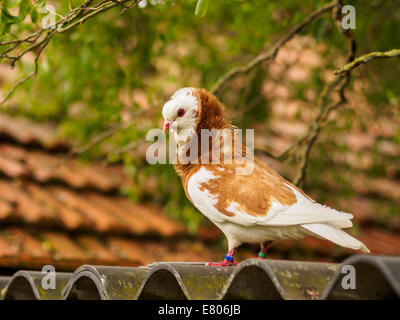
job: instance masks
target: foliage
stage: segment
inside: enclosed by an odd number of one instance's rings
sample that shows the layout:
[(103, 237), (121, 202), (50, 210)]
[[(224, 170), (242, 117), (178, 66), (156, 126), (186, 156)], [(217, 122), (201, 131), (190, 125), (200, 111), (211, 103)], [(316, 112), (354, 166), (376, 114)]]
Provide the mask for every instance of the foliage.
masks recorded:
[[(129, 171), (141, 187), (151, 177), (157, 177), (157, 192), (147, 193), (145, 187), (128, 192), (138, 198), (149, 198), (166, 206), (171, 214), (185, 221), (194, 230), (202, 219), (189, 203), (171, 166), (150, 166), (138, 157), (137, 149), (121, 153), (115, 151), (136, 140), (142, 140), (149, 128), (159, 127), (163, 101), (177, 88), (187, 86), (211, 88), (218, 78), (233, 67), (245, 64), (292, 24), (300, 22), (312, 11), (327, 3), (321, 0), (249, 1), (238, 0), (214, 1), (205, 10), (203, 6), (194, 14), (196, 1), (171, 0), (157, 1), (148, 0), (129, 10), (113, 9), (99, 15), (73, 30), (53, 37), (39, 61), (39, 72), (36, 77), (24, 83), (7, 104), (9, 112), (27, 115), (38, 120), (57, 122), (62, 133), (74, 139), (78, 145), (83, 145), (112, 126), (137, 119), (133, 124), (82, 154), (82, 158), (105, 157), (110, 161), (124, 161)], [(397, 0), (375, 1), (347, 1), (357, 7), (357, 28), (354, 32), (358, 45), (358, 54), (400, 47), (400, 19), (400, 4)], [(228, 107), (228, 113), (238, 127), (246, 128), (268, 126), (270, 119), (270, 100), (261, 94), (264, 81), (271, 77), (265, 63), (246, 75), (237, 77), (225, 86), (219, 97)], [(372, 106), (394, 108), (400, 113), (398, 75), (400, 70), (398, 63), (381, 61), (369, 68), (360, 67), (357, 77), (371, 80), (372, 84), (365, 93)], [(43, 16), (44, 1), (3, 0), (1, 4), (0, 41), (15, 39), (32, 31)], [(337, 56), (346, 57), (347, 41), (338, 31), (331, 14), (324, 14), (302, 33), (326, 45), (324, 56), (327, 71), (339, 68)], [(320, 75), (324, 70), (316, 69), (311, 83), (291, 83), (293, 98), (305, 100), (308, 86), (320, 92), (325, 84)], [(328, 158), (318, 149), (311, 158), (312, 175), (317, 177), (324, 172)], [(52, 2), (60, 16), (64, 16), (81, 1)], [(21, 75), (29, 73), (34, 67), (33, 58), (16, 64)], [(331, 122), (328, 131), (330, 136), (335, 130), (346, 130), (345, 125)], [(137, 112), (150, 107), (153, 112), (136, 117)], [(393, 140), (400, 144), (400, 128)], [(3, 90), (10, 89), (13, 83), (5, 83)], [(345, 122), (359, 121), (350, 116)], [(200, 1), (199, 6), (207, 5), (208, 1)]]

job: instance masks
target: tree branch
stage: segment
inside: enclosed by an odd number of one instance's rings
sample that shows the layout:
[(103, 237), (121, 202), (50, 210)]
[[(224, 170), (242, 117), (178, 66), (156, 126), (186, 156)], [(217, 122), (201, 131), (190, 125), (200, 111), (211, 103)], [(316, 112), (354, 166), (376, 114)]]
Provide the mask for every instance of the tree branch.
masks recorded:
[[(0, 105), (4, 104), (12, 95), (19, 86), (38, 72), (38, 60), (41, 53), (55, 34), (61, 34), (70, 31), (79, 25), (96, 16), (117, 6), (122, 6), (126, 10), (135, 6), (136, 6), (139, 0), (103, 0), (93, 7), (89, 7), (94, 0), (85, 0), (82, 4), (70, 11), (53, 25), (47, 27), (46, 29), (42, 28), (23, 38), (1, 42), (0, 43), (0, 47), (5, 46), (11, 46), (0, 54), (0, 60), (5, 59), (10, 60), (12, 69), (20, 59), (29, 52), (36, 52), (35, 65), (35, 71), (30, 73), (16, 83), (0, 102)], [(30, 45), (21, 52), (17, 52), (26, 44)], [(46, 36), (42, 37), (44, 33)]]
[[(303, 184), (305, 179), (311, 150), (328, 119), (330, 113), (338, 108), (343, 104), (347, 102), (345, 95), (345, 90), (350, 82), (350, 73), (343, 74), (325, 86), (325, 88), (322, 93), (319, 102), (319, 111), (317, 115), (309, 129), (305, 139), (306, 143), (300, 153), (301, 158), (299, 170), (293, 181), (295, 185), (299, 186)], [(346, 37), (348, 44), (348, 54), (347, 61), (350, 62), (355, 59), (356, 43), (354, 35), (350, 29), (344, 30), (341, 23), (342, 19), (342, 14), (343, 0), (337, 0), (336, 6), (334, 7), (333, 16), (336, 25), (340, 33), (341, 33)], [(331, 104), (328, 101), (331, 94), (339, 85), (339, 101)]]
[[(344, 92), (350, 81), (350, 73), (346, 73), (341, 75), (331, 82), (326, 84), (318, 99), (318, 112), (316, 116), (305, 134), (279, 155), (275, 156), (264, 150), (258, 150), (268, 156), (281, 161), (286, 160), (291, 156), (296, 155), (300, 157), (300, 162), (298, 171), (293, 181), (294, 184), (298, 186), (304, 183), (305, 178), (311, 151), (319, 135), (326, 123), (331, 113), (342, 105), (347, 102)], [(350, 30), (344, 30), (341, 25), (341, 9), (343, 5), (343, 0), (337, 0), (332, 8), (334, 9), (332, 13), (339, 32), (345, 36), (348, 42), (348, 48), (347, 61), (349, 62), (353, 60), (355, 56), (356, 46), (355, 38)], [(332, 93), (337, 91), (339, 94), (339, 100), (335, 102), (330, 102), (330, 98)]]
[(54, 34), (54, 32), (50, 32), (40, 43), (36, 48), (38, 48), (34, 62), (34, 71), (33, 71), (15, 83), (11, 90), (10, 90), (2, 100), (0, 100), (0, 106), (1, 106), (10, 98), (17, 88), (21, 85), (26, 81), (37, 74), (38, 72), (38, 61), (42, 52)]
[(399, 58), (400, 56), (400, 49), (391, 49), (393, 50), (382, 52), (372, 52), (361, 56), (355, 59), (351, 62), (338, 69), (333, 72), (336, 75), (342, 75), (346, 73), (348, 73), (358, 66), (362, 64), (365, 64), (375, 59), (390, 58), (396, 57)]
[(145, 114), (152, 111), (154, 109), (150, 108), (148, 109), (140, 110), (136, 112), (132, 115), (133, 119), (126, 123), (119, 124), (108, 129), (95, 136), (86, 144), (80, 147), (75, 148), (70, 152), (69, 156), (74, 156), (79, 155), (86, 152), (90, 150), (96, 146), (100, 143), (119, 132), (127, 129), (137, 122), (137, 117)]
[(317, 10), (312, 13), (302, 22), (292, 27), (273, 44), (268, 47), (265, 51), (261, 53), (245, 65), (243, 66), (235, 67), (219, 78), (210, 91), (216, 96), (224, 86), (224, 85), (235, 77), (240, 74), (247, 73), (265, 61), (274, 59), (280, 49), (290, 40), (297, 34), (304, 30), (308, 26), (317, 18), (323, 14), (329, 11), (337, 5), (337, 1), (332, 1), (325, 6)]

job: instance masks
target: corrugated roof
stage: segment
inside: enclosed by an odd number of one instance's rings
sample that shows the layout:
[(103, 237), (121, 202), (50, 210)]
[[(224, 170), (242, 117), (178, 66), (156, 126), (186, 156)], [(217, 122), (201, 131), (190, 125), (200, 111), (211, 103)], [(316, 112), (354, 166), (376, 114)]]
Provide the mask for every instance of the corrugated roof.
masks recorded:
[[(73, 273), (56, 273), (56, 288), (47, 290), (42, 287), (42, 280), (46, 273), (27, 271), (19, 271), (9, 278), (0, 278), (0, 288), (3, 299), (92, 299), (115, 300), (150, 299), (187, 299), (191, 300), (206, 299), (252, 299), (275, 300), (280, 299), (293, 300), (340, 299), (400, 299), (400, 257), (358, 255), (349, 258), (341, 264), (292, 261), (250, 259), (243, 262), (238, 267), (207, 267), (200, 263), (156, 263), (142, 267), (112, 267), (85, 265), (80, 267)], [(351, 265), (355, 268), (356, 276), (355, 289), (344, 289), (342, 285), (343, 278), (348, 273), (341, 270), (344, 265)]]

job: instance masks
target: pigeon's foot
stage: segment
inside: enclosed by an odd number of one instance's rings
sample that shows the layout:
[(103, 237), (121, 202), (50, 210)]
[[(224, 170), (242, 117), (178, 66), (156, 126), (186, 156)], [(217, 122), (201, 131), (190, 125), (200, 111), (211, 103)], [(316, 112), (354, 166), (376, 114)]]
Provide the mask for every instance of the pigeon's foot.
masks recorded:
[(267, 258), (267, 252), (272, 243), (272, 241), (267, 241), (263, 243), (260, 243), (261, 249), (259, 253), (258, 254), (258, 259), (263, 260)]
[(260, 251), (258, 255), (258, 259), (263, 260), (267, 258), (267, 254), (265, 252), (261, 251)]
[(234, 255), (236, 248), (232, 248), (234, 249), (229, 250), (225, 255), (224, 261), (219, 263), (213, 263), (211, 262), (206, 264), (206, 266), (235, 266), (239, 264), (240, 263), (234, 262)]
[(222, 262), (216, 263), (210, 262), (205, 265), (207, 266), (236, 266), (240, 263), (231, 261), (225, 260)]

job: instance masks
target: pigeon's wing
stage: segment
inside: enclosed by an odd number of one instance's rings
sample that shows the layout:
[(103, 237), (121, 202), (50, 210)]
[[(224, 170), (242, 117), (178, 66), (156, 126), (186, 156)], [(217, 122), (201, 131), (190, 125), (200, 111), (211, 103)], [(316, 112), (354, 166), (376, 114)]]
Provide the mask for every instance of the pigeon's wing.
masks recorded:
[(222, 222), (227, 221), (245, 226), (254, 225), (279, 226), (298, 225), (312, 223), (327, 223), (340, 228), (351, 227), (352, 214), (340, 212), (317, 203), (261, 161), (255, 159), (253, 170), (247, 174), (243, 174), (236, 165), (219, 164), (201, 165), (199, 170), (189, 178), (186, 188), (187, 194), (192, 202), (202, 213), (215, 222)]

